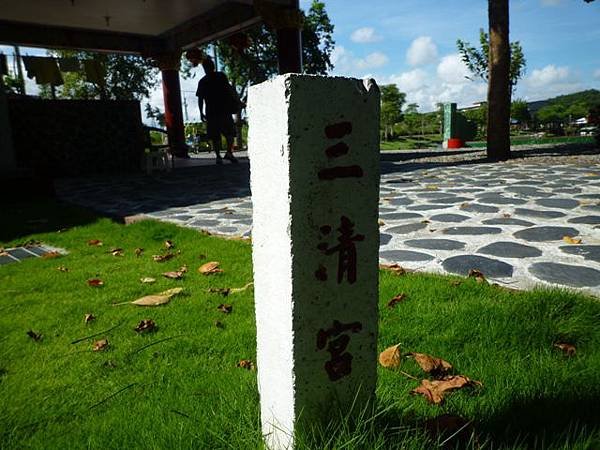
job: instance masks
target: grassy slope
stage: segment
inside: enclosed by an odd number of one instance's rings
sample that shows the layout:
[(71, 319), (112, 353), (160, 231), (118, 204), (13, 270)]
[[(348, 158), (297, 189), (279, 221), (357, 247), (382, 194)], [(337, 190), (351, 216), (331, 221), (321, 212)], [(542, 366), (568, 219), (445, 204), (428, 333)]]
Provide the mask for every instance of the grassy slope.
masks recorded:
[[(70, 251), (66, 257), (48, 260), (37, 259), (0, 267), (0, 425), (0, 448), (257, 448), (261, 444), (256, 373), (235, 367), (239, 359), (255, 359), (255, 336), (251, 290), (225, 298), (206, 292), (209, 287), (239, 287), (251, 280), (250, 244), (243, 242), (222, 240), (170, 225), (148, 222), (126, 226), (47, 204), (46, 211), (25, 209), (9, 215), (15, 223), (27, 223), (27, 218), (49, 217), (49, 223), (34, 225), (47, 231), (32, 236)], [(515, 293), (467, 280), (455, 287), (449, 278), (426, 275), (399, 276), (381, 273), (381, 308), (380, 349), (400, 342), (404, 351), (428, 352), (453, 362), (458, 372), (483, 382), (483, 390), (452, 393), (441, 407), (430, 406), (422, 399), (407, 394), (418, 383), (391, 370), (379, 370), (378, 399), (382, 413), (375, 421), (365, 421), (358, 431), (329, 433), (330, 447), (347, 448), (432, 448), (415, 428), (416, 423), (445, 411), (473, 419), (483, 442), (493, 443), (493, 448), (595, 448), (600, 445), (599, 424), (600, 376), (600, 306), (596, 301), (561, 292)], [(165, 307), (145, 309), (127, 305), (115, 307), (111, 303), (128, 301), (175, 286), (184, 286), (185, 292)], [(93, 338), (74, 345), (71, 341), (119, 325), (116, 329), (96, 337), (110, 340), (108, 352), (91, 352)], [(182, 254), (166, 263), (155, 263), (150, 256), (162, 252), (164, 240), (171, 239)], [(196, 268), (207, 260), (220, 260), (225, 273), (207, 278), (197, 273)], [(551, 346), (558, 339), (577, 344), (577, 357), (566, 359)], [(156, 333), (138, 336), (132, 329), (143, 318), (153, 318), (159, 327)], [(159, 273), (177, 268), (186, 263), (190, 270), (183, 282), (163, 279)], [(384, 305), (398, 292), (406, 292), (408, 300), (391, 310)], [(5, 241), (30, 239), (9, 226), (3, 228)], [(98, 276), (105, 281), (105, 287), (90, 288), (85, 281)], [(44, 334), (42, 342), (34, 342), (25, 334), (29, 328)], [(227, 316), (216, 310), (221, 302), (233, 304), (233, 313)], [(408, 360), (402, 370), (420, 377), (416, 364)], [(126, 249), (124, 258), (107, 253), (112, 246)], [(158, 278), (155, 285), (142, 285), (138, 278), (148, 276)], [(88, 247), (88, 239), (102, 239), (104, 247)], [(86, 326), (83, 315), (92, 312), (98, 320)], [(81, 224), (60, 233), (53, 232), (73, 222)], [(138, 246), (146, 249), (139, 259), (132, 252)], [(218, 319), (226, 326), (222, 330), (213, 325)], [(56, 270), (59, 265), (69, 267), (69, 273)], [(306, 447), (322, 448), (323, 442)], [(575, 447), (566, 445), (575, 438)]]

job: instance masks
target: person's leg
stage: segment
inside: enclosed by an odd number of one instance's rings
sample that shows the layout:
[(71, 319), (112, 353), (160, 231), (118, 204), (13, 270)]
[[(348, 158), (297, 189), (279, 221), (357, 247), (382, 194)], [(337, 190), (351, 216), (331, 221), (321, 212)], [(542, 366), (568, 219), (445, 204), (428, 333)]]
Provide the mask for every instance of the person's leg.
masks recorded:
[(207, 118), (207, 134), (208, 138), (212, 141), (212, 146), (216, 156), (216, 164), (222, 164), (222, 159), (220, 154), (221, 150), (221, 138), (218, 123), (215, 123), (214, 118)]
[(215, 153), (216, 157), (216, 163), (218, 164), (222, 164), (222, 159), (220, 154), (221, 150), (221, 140), (220, 136), (217, 138), (213, 137), (212, 139), (213, 149)]
[(227, 144), (227, 150), (225, 156), (224, 154), (224, 159), (226, 159), (233, 163), (237, 163), (238, 161), (234, 156), (232, 152), (233, 151), (235, 132), (235, 127), (231, 115), (227, 115), (224, 119), (223, 128), (223, 134), (225, 135)]

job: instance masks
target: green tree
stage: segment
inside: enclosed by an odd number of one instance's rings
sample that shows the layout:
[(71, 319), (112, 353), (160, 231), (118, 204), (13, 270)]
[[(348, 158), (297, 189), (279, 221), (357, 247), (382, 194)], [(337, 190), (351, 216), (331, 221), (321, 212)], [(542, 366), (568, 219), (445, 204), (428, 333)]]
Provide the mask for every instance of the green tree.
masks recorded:
[(468, 120), (475, 123), (477, 127), (477, 133), (479, 137), (484, 138), (486, 137), (488, 109), (486, 102), (477, 108), (470, 109), (462, 113)]
[[(265, 81), (278, 73), (277, 48), (277, 39), (275, 31), (265, 25), (261, 25), (239, 36), (221, 41), (217, 43), (218, 57), (229, 79), (237, 89), (241, 99), (245, 102), (248, 85)], [(323, 75), (333, 68), (330, 58), (335, 44), (332, 36), (334, 28), (326, 11), (324, 2), (313, 0), (308, 11), (303, 13), (304, 17), (304, 26), (302, 30), (303, 58), (304, 73), (317, 74)], [(191, 76), (190, 64), (184, 61), (182, 68), (182, 75), (186, 78)]]
[[(141, 100), (149, 97), (151, 91), (157, 84), (159, 71), (149, 59), (134, 55), (96, 53), (85, 51), (59, 50), (51, 50), (51, 55), (58, 57), (73, 57), (78, 59), (81, 64), (87, 59), (96, 59), (105, 70), (104, 85), (88, 82), (84, 72), (75, 72), (63, 73), (64, 84), (57, 90), (58, 98), (79, 99), (89, 99), (102, 98), (118, 100)], [(48, 96), (49, 89), (42, 89), (42, 94)]]
[[(489, 78), (489, 51), (490, 49), (489, 34), (480, 28), (480, 48), (476, 48), (469, 43), (460, 39), (457, 40), (457, 47), (463, 61), (474, 76), (478, 77), (487, 82)], [(511, 92), (514, 92), (518, 80), (522, 78), (525, 73), (526, 67), (526, 60), (520, 42), (510, 42), (510, 69), (509, 71)]]
[(394, 84), (380, 86), (381, 94), (381, 127), (383, 132), (384, 140), (388, 140), (393, 130), (393, 125), (401, 121), (402, 119), (402, 107), (405, 102), (406, 94), (399, 91), (398, 87)]
[(511, 107), (511, 118), (520, 122), (521, 125), (526, 125), (530, 122), (531, 118), (530, 112), (526, 101), (521, 99), (517, 99), (512, 102)]

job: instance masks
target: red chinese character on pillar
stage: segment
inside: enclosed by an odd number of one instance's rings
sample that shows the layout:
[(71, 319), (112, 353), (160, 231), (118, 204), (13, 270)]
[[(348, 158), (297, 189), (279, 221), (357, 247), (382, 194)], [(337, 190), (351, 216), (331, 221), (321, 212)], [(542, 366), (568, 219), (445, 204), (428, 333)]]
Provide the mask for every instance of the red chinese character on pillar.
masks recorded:
[(331, 359), (325, 363), (324, 367), (331, 381), (336, 381), (350, 374), (352, 370), (351, 364), (353, 357), (346, 349), (350, 341), (350, 336), (342, 333), (348, 332), (357, 333), (362, 330), (362, 324), (358, 322), (348, 324), (344, 324), (334, 319), (332, 327), (326, 330), (320, 329), (317, 335), (317, 349), (322, 350), (327, 346), (327, 351), (331, 354)]
[[(339, 243), (338, 245), (331, 247), (325, 242), (320, 243), (317, 247), (320, 251), (326, 255), (330, 255), (338, 253), (338, 262), (337, 281), (339, 285), (346, 275), (347, 280), (351, 285), (357, 280), (357, 251), (355, 242), (364, 241), (365, 236), (361, 234), (354, 234), (354, 224), (345, 216), (341, 216), (341, 226), (337, 230), (341, 233), (337, 239)], [(327, 270), (321, 265), (314, 275), (320, 280), (324, 282), (327, 278)], [(320, 228), (323, 235), (328, 235), (331, 231), (331, 227), (327, 225)]]
[[(363, 176), (363, 169), (357, 165), (352, 165), (348, 166), (340, 166), (323, 169), (318, 172), (319, 179), (324, 180), (333, 180), (339, 178), (359, 178)], [(328, 139), (340, 139), (347, 135), (352, 133), (352, 123), (346, 121), (330, 125), (325, 128), (325, 134)], [(337, 158), (345, 155), (349, 152), (349, 148), (347, 144), (342, 141), (327, 148), (325, 152), (329, 159)]]

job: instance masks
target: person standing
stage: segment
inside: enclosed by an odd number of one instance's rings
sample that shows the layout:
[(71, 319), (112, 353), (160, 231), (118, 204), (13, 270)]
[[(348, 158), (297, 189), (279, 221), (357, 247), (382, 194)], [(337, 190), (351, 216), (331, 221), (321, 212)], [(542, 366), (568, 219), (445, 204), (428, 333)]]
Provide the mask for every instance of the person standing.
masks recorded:
[[(231, 115), (240, 109), (240, 101), (235, 90), (224, 73), (215, 70), (215, 65), (211, 58), (203, 55), (198, 51), (190, 51), (185, 55), (195, 67), (201, 62), (206, 75), (199, 81), (196, 93), (198, 98), (201, 120), (207, 122), (207, 136), (212, 142), (217, 164), (223, 164), (223, 158), (233, 163), (238, 163), (232, 152), (234, 139), (236, 133), (235, 126)], [(222, 159), (220, 154), (222, 149), (221, 136), (225, 137), (227, 145), (226, 153)]]

